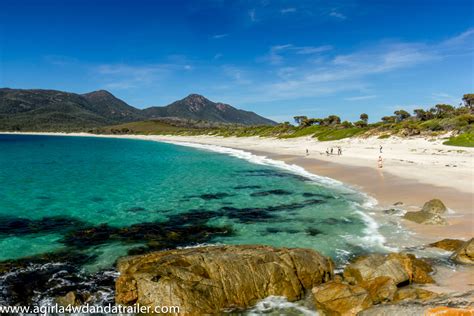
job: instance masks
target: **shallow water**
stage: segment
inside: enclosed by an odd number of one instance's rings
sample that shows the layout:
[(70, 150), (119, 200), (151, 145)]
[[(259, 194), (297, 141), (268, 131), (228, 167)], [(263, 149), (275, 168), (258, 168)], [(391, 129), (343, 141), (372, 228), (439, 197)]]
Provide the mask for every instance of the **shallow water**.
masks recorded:
[[(291, 167), (236, 151), (221, 150), (225, 155), (202, 148), (195, 148), (148, 141), (106, 138), (12, 135), (0, 135), (0, 262), (0, 287), (7, 290), (0, 294), (0, 301), (15, 301), (11, 294), (17, 278), (35, 263), (39, 266), (55, 263), (68, 265), (72, 273), (80, 274), (76, 284), (70, 280), (66, 288), (60, 282), (52, 296), (74, 289), (77, 284), (95, 284), (94, 273), (113, 273), (113, 264), (118, 257), (147, 251), (212, 243), (235, 244), (264, 244), (279, 246), (313, 248), (341, 263), (356, 254), (382, 250), (384, 239), (378, 232), (377, 224), (367, 215), (370, 200), (362, 194), (331, 180), (307, 174), (296, 167)], [(54, 274), (55, 269), (45, 270), (44, 279)], [(48, 298), (32, 294), (30, 299), (40, 301)], [(49, 286), (46, 281), (37, 285), (40, 290)], [(101, 289), (106, 290), (110, 285), (108, 280)], [(5, 271), (17, 271), (9, 276)]]

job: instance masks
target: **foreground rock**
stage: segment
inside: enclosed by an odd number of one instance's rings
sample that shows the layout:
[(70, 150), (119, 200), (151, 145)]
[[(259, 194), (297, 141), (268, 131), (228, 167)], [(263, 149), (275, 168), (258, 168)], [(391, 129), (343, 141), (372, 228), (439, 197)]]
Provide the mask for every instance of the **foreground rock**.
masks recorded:
[(369, 293), (363, 288), (357, 285), (350, 285), (346, 283), (334, 282), (328, 282), (312, 289), (313, 296), (315, 305), (318, 311), (323, 313), (325, 315), (339, 315), (344, 316), (355, 315), (359, 312), (372, 306), (372, 301)]
[(418, 288), (406, 287), (407, 288), (402, 288), (397, 291), (393, 298), (393, 302), (396, 302), (408, 300), (419, 300), (424, 301), (437, 297), (438, 295), (434, 292)]
[(357, 315), (362, 316), (397, 316), (420, 315), (432, 316), (449, 315), (455, 315), (459, 316), (464, 315), (474, 315), (474, 291), (457, 294), (450, 293), (450, 294), (436, 296), (432, 298), (421, 300), (409, 299), (398, 302), (395, 304), (383, 304), (374, 306), (366, 310), (362, 311)]
[(415, 222), (420, 224), (431, 225), (446, 225), (448, 224), (446, 220), (439, 215), (428, 212), (422, 211), (418, 211), (416, 212), (407, 212), (403, 217), (404, 219)]
[(474, 264), (474, 238), (471, 238), (470, 240), (466, 242), (453, 254), (452, 259), (453, 260), (458, 263), (467, 264)]
[(422, 208), (422, 211), (434, 214), (444, 214), (447, 210), (446, 206), (445, 206), (441, 200), (437, 199), (432, 199), (424, 204)]
[(397, 292), (397, 287), (394, 280), (387, 276), (381, 276), (370, 280), (361, 282), (360, 286), (367, 290), (370, 296), (373, 303), (376, 304), (392, 301), (396, 292)]
[(331, 259), (322, 256), (313, 250), (301, 249), (275, 248), (264, 246), (247, 246), (222, 246), (172, 250), (152, 253), (140, 256), (125, 258), (118, 263), (119, 277), (116, 283), (116, 302), (125, 305), (137, 304), (151, 306), (171, 306), (178, 305), (182, 314), (198, 314), (217, 313), (224, 309), (246, 308), (253, 305), (259, 300), (271, 295), (284, 296), (290, 301), (301, 299), (305, 291), (330, 280), (333, 276), (334, 265)]
[(465, 241), (456, 239), (445, 239), (429, 244), (430, 248), (431, 247), (439, 248), (448, 251), (455, 251), (462, 247), (464, 245)]
[(346, 267), (343, 274), (346, 281), (352, 284), (357, 284), (369, 281), (378, 277), (388, 277), (392, 279), (396, 285), (408, 284), (413, 282), (418, 283), (434, 283), (433, 278), (428, 274), (433, 271), (430, 265), (410, 254), (396, 253), (392, 253), (387, 255), (376, 254), (360, 257)]

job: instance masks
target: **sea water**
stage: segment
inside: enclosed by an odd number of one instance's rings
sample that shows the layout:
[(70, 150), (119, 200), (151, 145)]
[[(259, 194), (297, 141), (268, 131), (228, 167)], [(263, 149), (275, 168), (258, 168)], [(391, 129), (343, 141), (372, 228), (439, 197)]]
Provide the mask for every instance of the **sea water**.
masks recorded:
[[(0, 267), (0, 303), (19, 302), (10, 291), (29, 278), (43, 278), (30, 286), (38, 286), (27, 298), (26, 302), (39, 301), (72, 289), (84, 289), (84, 285), (107, 292), (107, 287), (113, 287), (114, 263), (121, 256), (177, 247), (192, 247), (204, 244), (263, 244), (275, 246), (312, 248), (342, 263), (354, 255), (383, 249), (384, 238), (378, 231), (378, 226), (368, 214), (372, 201), (365, 195), (330, 179), (310, 174), (300, 168), (240, 151), (213, 146), (162, 143), (150, 141), (112, 138), (23, 135), (0, 135)], [(75, 279), (58, 278), (58, 270), (77, 275)], [(37, 294), (50, 288), (58, 289), (48, 294)], [(62, 281), (52, 282), (51, 277)]]

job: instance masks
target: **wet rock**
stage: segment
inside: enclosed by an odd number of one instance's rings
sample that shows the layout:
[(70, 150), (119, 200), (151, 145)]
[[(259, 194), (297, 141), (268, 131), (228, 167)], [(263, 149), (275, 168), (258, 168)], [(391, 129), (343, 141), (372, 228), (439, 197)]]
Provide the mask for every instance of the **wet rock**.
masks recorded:
[(253, 305), (259, 300), (271, 295), (284, 296), (290, 301), (301, 299), (305, 291), (331, 279), (333, 274), (333, 264), (331, 260), (322, 256), (313, 250), (301, 249), (275, 248), (264, 246), (217, 246), (174, 250), (150, 253), (142, 256), (125, 258), (119, 261), (118, 266), (120, 276), (116, 283), (116, 302), (127, 305), (136, 304), (152, 306), (163, 305), (179, 305), (181, 313), (196, 314), (218, 313), (224, 309), (246, 308)]
[(359, 285), (368, 291), (372, 301), (375, 304), (392, 301), (394, 296), (397, 291), (397, 287), (393, 279), (389, 277), (385, 276), (381, 276), (365, 281), (361, 282)]
[(430, 291), (418, 288), (408, 287), (404, 287), (406, 288), (400, 288), (395, 294), (392, 301), (396, 302), (406, 300), (428, 300), (436, 297), (438, 294), (435, 293)]
[(403, 213), (404, 211), (400, 209), (394, 208), (390, 208), (392, 209), (383, 210), (384, 213), (388, 215), (399, 215), (397, 216), (403, 215)]
[(255, 192), (249, 195), (251, 196), (254, 197), (268, 196), (273, 195), (291, 195), (292, 193), (288, 191), (280, 189), (276, 189), (274, 190)]
[(442, 249), (448, 251), (455, 251), (461, 247), (465, 242), (466, 241), (455, 239), (445, 239), (429, 244), (428, 246)]
[(471, 238), (470, 240), (466, 242), (457, 250), (456, 251), (451, 258), (453, 260), (458, 263), (465, 264), (474, 264), (474, 238)]
[(424, 204), (422, 208), (422, 211), (434, 214), (443, 214), (445, 213), (447, 209), (446, 207), (441, 200), (437, 199), (432, 199)]
[(420, 211), (416, 212), (407, 212), (404, 216), (403, 218), (407, 220), (415, 222), (420, 224), (433, 225), (446, 225), (448, 224), (446, 220), (440, 216), (440, 215), (424, 211)]
[(78, 306), (83, 304), (82, 298), (78, 297), (78, 296), (75, 292), (71, 291), (66, 294), (67, 295), (57, 297), (55, 300), (58, 305), (66, 307), (69, 306)]
[(428, 274), (432, 272), (430, 265), (410, 254), (396, 253), (392, 253), (387, 255), (375, 254), (360, 257), (346, 267), (343, 274), (346, 281), (352, 284), (358, 284), (381, 276), (390, 277), (398, 285), (415, 282), (418, 283), (434, 283), (432, 277)]
[(357, 315), (357, 313), (372, 306), (372, 302), (369, 293), (363, 288), (357, 285), (350, 285), (346, 283), (333, 282), (329, 282), (313, 288), (312, 291), (314, 302), (317, 310), (322, 312), (326, 315), (338, 315), (342, 316)]

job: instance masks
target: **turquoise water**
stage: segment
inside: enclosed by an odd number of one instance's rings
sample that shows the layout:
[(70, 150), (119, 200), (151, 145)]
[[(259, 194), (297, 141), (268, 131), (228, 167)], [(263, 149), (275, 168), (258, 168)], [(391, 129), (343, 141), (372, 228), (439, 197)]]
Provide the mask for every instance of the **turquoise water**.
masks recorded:
[(79, 264), (81, 271), (94, 272), (111, 267), (117, 258), (124, 255), (181, 246), (191, 246), (202, 243), (251, 244), (313, 248), (342, 262), (352, 254), (370, 250), (377, 245), (373, 223), (364, 216), (366, 199), (363, 195), (333, 183), (306, 178), (300, 175), (265, 164), (257, 164), (241, 159), (207, 150), (150, 141), (107, 138), (11, 135), (0, 135), (0, 261), (39, 257), (51, 254), (53, 259), (58, 252), (90, 257)]

